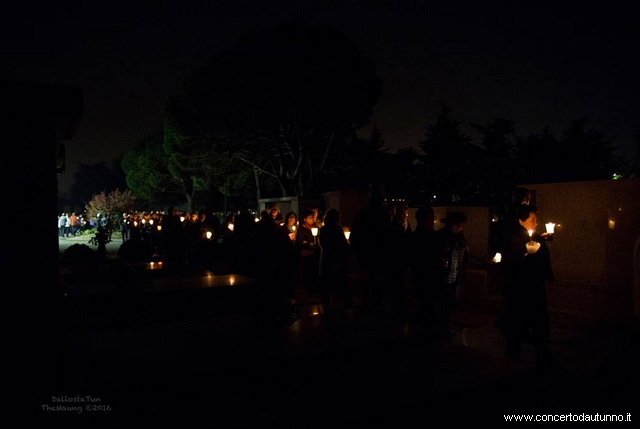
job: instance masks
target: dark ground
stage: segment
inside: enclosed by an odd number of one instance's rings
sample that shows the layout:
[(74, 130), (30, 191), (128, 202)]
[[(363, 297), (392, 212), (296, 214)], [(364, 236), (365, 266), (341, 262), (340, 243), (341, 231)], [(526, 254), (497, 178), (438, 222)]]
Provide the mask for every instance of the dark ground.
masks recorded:
[[(135, 306), (123, 296), (113, 300), (77, 300), (71, 293), (64, 302), (60, 327), (64, 345), (64, 386), (50, 396), (100, 398), (100, 405), (112, 407), (110, 411), (42, 412), (45, 423), (67, 418), (74, 427), (125, 428), (150, 427), (278, 427), (346, 427), (427, 425), (431, 423), (489, 423), (505, 421), (506, 414), (615, 414), (640, 418), (638, 394), (638, 320), (614, 323), (555, 311), (551, 306), (553, 367), (547, 370), (534, 367), (532, 347), (526, 345), (521, 362), (505, 360), (502, 338), (492, 324), (501, 307), (499, 295), (462, 295), (455, 316), (455, 343), (446, 349), (429, 342), (415, 323), (388, 315), (375, 317), (358, 309), (327, 311), (301, 292), (297, 316), (287, 323), (268, 323), (236, 305), (248, 295), (192, 294), (186, 291), (136, 302)], [(351, 279), (358, 305), (362, 279), (355, 271)], [(235, 311), (213, 313), (210, 309), (225, 309), (220, 300), (233, 300)], [(167, 306), (183, 309), (169, 315)], [(65, 403), (73, 407), (88, 403)], [(90, 302), (98, 305), (88, 310)]]

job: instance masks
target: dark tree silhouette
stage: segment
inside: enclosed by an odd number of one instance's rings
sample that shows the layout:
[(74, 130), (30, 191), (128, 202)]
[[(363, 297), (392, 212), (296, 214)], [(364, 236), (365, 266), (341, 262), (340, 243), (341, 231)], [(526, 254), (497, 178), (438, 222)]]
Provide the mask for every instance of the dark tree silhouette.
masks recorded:
[(318, 185), (348, 144), (353, 143), (354, 131), (366, 124), (381, 93), (382, 81), (376, 74), (374, 61), (363, 56), (345, 35), (328, 26), (313, 26), (300, 22), (282, 25), (266, 32), (246, 36), (235, 50), (215, 54), (209, 62), (186, 79), (181, 91), (169, 104), (171, 115), (187, 135), (221, 139), (227, 142), (229, 151), (260, 181), (265, 177), (272, 178), (281, 195), (306, 195), (319, 192)]
[(541, 183), (598, 180), (608, 179), (612, 177), (619, 165), (614, 155), (616, 148), (613, 137), (608, 137), (604, 131), (585, 128), (587, 120), (585, 118), (574, 121), (568, 129), (564, 131), (561, 139), (557, 139), (547, 127), (541, 135), (534, 134), (519, 142), (516, 153), (516, 166), (520, 183)]
[(174, 205), (185, 201), (185, 186), (170, 173), (168, 165), (168, 159), (165, 153), (162, 131), (158, 131), (135, 145), (129, 152), (124, 155), (122, 162), (122, 167), (126, 175), (127, 187), (132, 190), (136, 198), (152, 205)]
[(517, 141), (513, 120), (498, 118), (484, 126), (476, 124), (471, 124), (481, 135), (480, 146), (485, 150), (476, 152), (477, 156), (472, 157), (473, 169), (478, 179), (474, 180), (475, 188), (474, 201), (478, 203), (502, 205), (509, 202), (511, 192), (516, 185), (516, 178), (514, 168), (515, 149)]
[(421, 166), (420, 175), (424, 185), (421, 192), (427, 202), (440, 204), (459, 203), (472, 201), (475, 187), (472, 180), (474, 175), (471, 169), (472, 150), (471, 139), (460, 131), (460, 123), (451, 117), (451, 108), (443, 105), (435, 123), (427, 126), (426, 139), (418, 143), (422, 153), (419, 157)]

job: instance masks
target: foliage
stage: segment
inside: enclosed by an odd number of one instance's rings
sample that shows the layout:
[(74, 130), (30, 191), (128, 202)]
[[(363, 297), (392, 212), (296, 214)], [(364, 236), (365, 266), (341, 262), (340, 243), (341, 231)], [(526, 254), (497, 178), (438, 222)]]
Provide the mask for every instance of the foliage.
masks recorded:
[(488, 204), (499, 201), (508, 202), (512, 191), (517, 184), (514, 169), (514, 155), (518, 137), (515, 132), (515, 123), (511, 120), (500, 118), (494, 120), (486, 125), (471, 124), (481, 135), (480, 147), (485, 150), (474, 150), (475, 155), (472, 162), (475, 173), (473, 200), (477, 203)]
[(519, 184), (611, 179), (617, 169), (626, 165), (622, 177), (630, 177), (632, 168), (616, 159), (614, 155), (616, 148), (613, 137), (608, 137), (604, 131), (587, 128), (586, 118), (573, 121), (568, 129), (563, 132), (559, 140), (547, 127), (539, 134), (533, 134), (525, 138), (516, 134), (514, 121), (506, 119), (495, 119), (487, 125), (470, 124), (482, 135), (480, 144), (475, 144), (460, 129), (461, 124), (451, 117), (451, 108), (443, 106), (434, 124), (428, 125), (426, 139), (419, 143), (422, 153), (417, 156), (419, 160), (417, 177), (421, 180), (420, 192), (423, 197), (421, 202), (444, 204), (460, 204), (503, 205), (508, 203), (511, 190)]
[(132, 210), (135, 204), (135, 199), (132, 195), (132, 191), (130, 190), (120, 191), (118, 188), (107, 194), (103, 192), (94, 196), (85, 207), (88, 218), (97, 218), (98, 214), (109, 216), (112, 216), (127, 212)]
[(376, 75), (374, 63), (360, 53), (346, 36), (329, 27), (313, 26), (298, 22), (284, 25), (267, 32), (249, 35), (234, 50), (217, 54), (203, 67), (186, 79), (181, 91), (170, 104), (170, 116), (177, 121), (186, 134), (198, 139), (219, 142), (234, 161), (240, 161), (243, 171), (252, 173), (257, 183), (257, 192), (264, 184), (264, 179), (270, 178), (282, 196), (291, 195), (302, 196), (319, 192), (319, 185), (350, 142), (355, 130), (366, 123), (381, 92), (381, 79)]
[(80, 208), (85, 206), (86, 204), (98, 190), (103, 190), (109, 192), (115, 189), (124, 189), (126, 186), (125, 175), (120, 165), (121, 161), (117, 159), (110, 165), (103, 161), (92, 165), (79, 163), (76, 171), (74, 175), (74, 180), (70, 188), (70, 192), (71, 199), (70, 204), (74, 207)]
[(97, 246), (99, 246), (102, 244), (107, 244), (111, 242), (113, 240), (111, 240), (109, 235), (105, 229), (101, 228), (97, 228), (94, 236), (89, 240), (89, 244)]
[(446, 204), (472, 200), (474, 171), (469, 167), (474, 153), (469, 137), (461, 132), (460, 123), (451, 117), (451, 108), (443, 105), (441, 112), (437, 114), (437, 118), (435, 124), (428, 125), (425, 139), (418, 144), (423, 153), (419, 158), (422, 168), (420, 174), (424, 184), (421, 191), (424, 195), (429, 196), (428, 203)]
[(88, 246), (89, 245), (77, 243), (70, 246), (66, 249), (64, 251), (61, 258), (61, 265), (66, 266), (71, 264), (80, 263), (90, 263), (97, 262), (99, 259), (97, 253)]
[(562, 133), (562, 138), (558, 139), (547, 129), (540, 135), (532, 135), (521, 141), (517, 148), (515, 163), (518, 167), (520, 183), (543, 183), (610, 179), (619, 166), (614, 155), (616, 148), (613, 137), (608, 137), (603, 130), (586, 129), (587, 118), (583, 118), (572, 122), (569, 128)]
[(323, 190), (332, 190), (350, 188), (365, 188), (371, 183), (380, 181), (388, 167), (389, 160), (394, 158), (387, 151), (382, 132), (374, 125), (369, 139), (358, 138), (354, 135), (345, 140), (345, 144), (341, 150), (340, 157), (330, 164), (322, 178), (320, 185)]
[(128, 240), (121, 245), (118, 250), (118, 259), (128, 262), (140, 262), (151, 261), (154, 252), (149, 244), (141, 240)]
[(163, 130), (159, 130), (137, 144), (123, 157), (122, 167), (126, 175), (127, 184), (138, 199), (144, 200), (150, 204), (157, 204), (161, 201), (168, 201), (169, 205), (184, 201), (184, 193), (180, 182), (175, 179), (169, 171), (167, 159), (164, 148)]
[(618, 171), (616, 171), (617, 175), (622, 178), (636, 178), (640, 177), (640, 134), (637, 134), (634, 136), (635, 148), (629, 159), (623, 158), (617, 160)]

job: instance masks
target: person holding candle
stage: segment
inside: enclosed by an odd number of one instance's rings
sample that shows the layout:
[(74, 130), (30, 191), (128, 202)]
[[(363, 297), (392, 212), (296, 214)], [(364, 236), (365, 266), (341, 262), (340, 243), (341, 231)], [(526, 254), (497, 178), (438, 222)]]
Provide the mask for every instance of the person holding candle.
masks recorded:
[(331, 295), (333, 294), (342, 301), (344, 309), (348, 310), (354, 308), (354, 304), (348, 283), (348, 265), (350, 257), (350, 246), (344, 234), (344, 229), (340, 223), (340, 213), (335, 209), (330, 209), (325, 213), (323, 225), (319, 230), (318, 241), (318, 245), (320, 249), (319, 272), (321, 283), (321, 294), (325, 310), (331, 308)]
[(297, 214), (294, 212), (288, 212), (284, 218), (284, 224), (277, 227), (276, 236), (277, 252), (282, 261), (279, 265), (280, 275), (280, 284), (282, 288), (282, 293), (285, 298), (295, 302), (295, 283), (298, 271), (299, 261), (299, 253), (296, 246), (295, 237), (295, 233), (297, 221)]
[(390, 232), (391, 220), (386, 205), (386, 199), (384, 188), (381, 183), (375, 183), (370, 186), (369, 193), (369, 204), (357, 212), (352, 222), (350, 239), (351, 249), (356, 257), (356, 261), (365, 271), (366, 278), (363, 288), (361, 307), (364, 311), (382, 315), (386, 313), (386, 309), (383, 297), (384, 281), (389, 259), (390, 245)]
[(549, 366), (551, 359), (548, 348), (550, 336), (550, 325), (547, 304), (547, 283), (554, 280), (549, 253), (543, 235), (537, 235), (538, 219), (536, 205), (521, 205), (516, 212), (518, 225), (508, 235), (502, 261), (504, 273), (503, 292), (504, 297), (506, 354), (507, 358), (519, 359), (523, 343), (529, 333), (534, 344), (537, 364), (541, 366)]
[(301, 259), (301, 277), (307, 292), (310, 296), (319, 294), (319, 254), (316, 241), (316, 237), (313, 233), (312, 229), (317, 227), (313, 210), (307, 209), (302, 212), (302, 222), (296, 232), (296, 244), (300, 253)]
[(436, 243), (440, 266), (440, 282), (436, 286), (436, 328), (438, 340), (442, 342), (445, 347), (451, 343), (451, 337), (453, 333), (451, 320), (454, 309), (457, 305), (458, 287), (464, 284), (467, 263), (469, 258), (469, 250), (463, 230), (468, 218), (464, 213), (452, 210), (442, 221), (446, 226), (436, 231)]

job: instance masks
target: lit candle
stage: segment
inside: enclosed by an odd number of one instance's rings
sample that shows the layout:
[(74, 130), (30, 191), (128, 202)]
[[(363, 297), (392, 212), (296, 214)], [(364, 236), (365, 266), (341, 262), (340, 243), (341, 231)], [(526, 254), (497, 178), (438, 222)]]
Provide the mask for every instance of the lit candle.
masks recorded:
[(316, 237), (318, 233), (318, 228), (316, 227), (312, 227), (314, 228), (311, 228), (312, 235), (315, 237)]
[(183, 222), (185, 221), (185, 217), (184, 216), (180, 216), (180, 221)]
[(234, 225), (233, 223), (229, 223), (228, 225), (228, 229), (233, 232), (234, 230)]
[(528, 254), (533, 254), (537, 252), (541, 245), (539, 242), (531, 241), (530, 241), (526, 243), (526, 249)]
[(348, 240), (349, 240), (351, 232), (349, 231), (344, 231), (345, 238)]
[(160, 231), (162, 230), (162, 226), (161, 225), (157, 225), (157, 230)]
[(534, 230), (528, 230), (528, 235), (529, 233), (530, 238), (532, 238), (532, 234), (534, 233)]
[(501, 253), (499, 252), (497, 252), (493, 258), (492, 262), (496, 263), (500, 263), (501, 261)]
[(550, 222), (545, 224), (547, 234), (553, 234), (554, 232), (555, 227), (555, 223)]
[(206, 231), (206, 238), (209, 240), (211, 240), (213, 234), (212, 231)]

